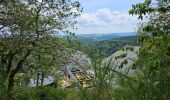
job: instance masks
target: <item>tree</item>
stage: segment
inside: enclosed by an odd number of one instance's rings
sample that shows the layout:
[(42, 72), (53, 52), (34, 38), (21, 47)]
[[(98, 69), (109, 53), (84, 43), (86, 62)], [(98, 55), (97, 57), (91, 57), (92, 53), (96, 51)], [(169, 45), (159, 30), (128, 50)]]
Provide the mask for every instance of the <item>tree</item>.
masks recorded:
[[(139, 55), (139, 59), (135, 67), (138, 71), (138, 73), (136, 76), (137, 84), (135, 83), (131, 83), (125, 86), (124, 88), (130, 90), (134, 89), (133, 93), (137, 95), (135, 95), (131, 98), (136, 98), (136, 97), (147, 100), (154, 99), (158, 99), (165, 100), (169, 99), (170, 95), (169, 94), (170, 86), (169, 88), (170, 80), (169, 76), (170, 74), (169, 72), (170, 58), (169, 48), (170, 44), (170, 35), (169, 37), (170, 31), (170, 20), (169, 16), (170, 12), (169, 13), (170, 5), (169, 7), (170, 1), (168, 0), (157, 0), (156, 4), (152, 4), (152, 0), (145, 0), (145, 2), (143, 3), (138, 4), (131, 6), (133, 7), (129, 12), (131, 15), (135, 14), (139, 15), (139, 19), (143, 19), (143, 15), (148, 14), (149, 16), (148, 22), (144, 23), (141, 24), (138, 31), (139, 33), (139, 40), (142, 44)], [(134, 84), (134, 86), (130, 85), (130, 84)], [(132, 88), (133, 89), (128, 89), (129, 87)], [(140, 87), (142, 86), (143, 88)], [(141, 91), (136, 91), (139, 90)]]
[[(64, 32), (62, 33), (72, 34), (67, 30), (70, 28), (74, 28), (75, 21), (73, 19), (80, 14), (81, 11), (79, 2), (75, 1), (76, 2), (72, 2), (69, 0), (56, 0), (58, 1), (50, 0), (52, 1), (46, 0), (17, 0), (13, 1), (7, 0), (3, 0), (0, 4), (1, 5), (0, 16), (0, 52), (0, 60), (1, 58), (0, 65), (2, 66), (1, 71), (8, 81), (7, 83), (8, 85), (8, 95), (11, 96), (14, 84), (14, 78), (15, 76), (27, 62), (28, 57), (29, 57), (34, 53), (47, 47), (52, 48), (49, 50), (55, 50), (55, 49), (59, 50), (62, 49), (62, 50), (66, 49), (66, 45), (65, 47), (60, 41), (55, 41), (57, 40), (53, 39), (54, 34)], [(47, 53), (49, 52), (44, 51), (43, 53)]]
[(158, 13), (156, 12), (161, 13), (165, 13), (169, 12), (170, 8), (169, 2), (170, 2), (169, 0), (156, 0), (156, 3), (152, 3), (155, 1), (151, 0), (145, 0), (145, 2), (143, 3), (139, 3), (135, 5), (132, 5), (132, 9), (130, 11), (129, 9), (129, 14), (135, 15), (133, 14), (138, 15), (140, 16), (137, 18), (142, 19), (143, 19), (143, 15), (149, 14), (152, 13)]

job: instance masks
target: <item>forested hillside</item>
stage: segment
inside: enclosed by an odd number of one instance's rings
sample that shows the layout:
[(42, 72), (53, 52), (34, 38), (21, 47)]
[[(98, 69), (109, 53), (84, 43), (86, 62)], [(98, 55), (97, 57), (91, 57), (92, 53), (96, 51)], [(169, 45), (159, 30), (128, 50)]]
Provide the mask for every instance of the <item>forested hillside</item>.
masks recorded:
[[(137, 36), (128, 36), (124, 37), (114, 38), (112, 36), (112, 39), (101, 40), (99, 41), (100, 40), (97, 41), (90, 38), (85, 37), (87, 38), (85, 39), (81, 39), (81, 42), (80, 42), (84, 47), (83, 49), (77, 48), (77, 50), (81, 50), (86, 53), (88, 53), (89, 49), (89, 47), (93, 48), (95, 50), (93, 51), (98, 51), (99, 53), (99, 51), (103, 53), (103, 57), (107, 57), (114, 53), (115, 52), (119, 50), (125, 46), (139, 46), (139, 44), (137, 40)], [(105, 39), (104, 36), (103, 39)]]
[(83, 40), (87, 42), (88, 41), (98, 41), (111, 40), (117, 38), (125, 37), (130, 36), (135, 36), (138, 34), (135, 32), (124, 32), (122, 33), (106, 33), (100, 34), (102, 33), (98, 34), (97, 33), (95, 34), (96, 33), (90, 34), (78, 34), (76, 35), (78, 38)]

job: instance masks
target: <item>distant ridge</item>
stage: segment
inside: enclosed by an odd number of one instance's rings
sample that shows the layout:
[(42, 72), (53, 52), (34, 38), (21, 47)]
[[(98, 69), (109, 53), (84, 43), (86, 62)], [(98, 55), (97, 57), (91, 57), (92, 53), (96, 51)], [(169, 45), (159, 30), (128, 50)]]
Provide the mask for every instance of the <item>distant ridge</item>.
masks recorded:
[(87, 34), (89, 33), (85, 34), (81, 34), (81, 33), (75, 35), (106, 35), (113, 34), (126, 35), (126, 34), (129, 35), (136, 35), (137, 32), (117, 32), (113, 33), (93, 33)]
[(116, 38), (124, 37), (129, 36), (135, 36), (138, 34), (135, 32), (126, 32), (122, 33), (109, 33), (105, 34), (107, 33), (101, 34), (79, 34), (75, 35), (77, 36), (81, 39), (88, 40), (90, 39), (91, 40), (99, 41), (108, 40)]

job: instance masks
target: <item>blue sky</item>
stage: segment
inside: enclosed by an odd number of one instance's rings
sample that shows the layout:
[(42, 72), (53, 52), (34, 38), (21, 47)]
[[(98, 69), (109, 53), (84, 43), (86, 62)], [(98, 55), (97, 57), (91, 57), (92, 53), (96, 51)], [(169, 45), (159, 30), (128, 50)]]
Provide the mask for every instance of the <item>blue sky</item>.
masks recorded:
[(140, 3), (144, 1), (145, 0), (79, 0), (79, 1), (83, 7), (84, 8), (84, 12), (89, 12), (87, 13), (91, 12), (95, 12), (97, 9), (106, 8), (110, 8), (111, 10), (122, 11), (128, 11), (128, 9), (130, 9), (132, 5), (133, 4)]
[(134, 4), (144, 2), (144, 0), (78, 0), (81, 4), (83, 8), (83, 12), (81, 16), (77, 18), (78, 24), (77, 23), (78, 30), (75, 32), (78, 34), (89, 34), (96, 33), (100, 34), (109, 33), (128, 32), (132, 32), (136, 31), (137, 25), (137, 24), (140, 20), (137, 19), (137, 16), (132, 16), (128, 14), (128, 10), (131, 9), (132, 4)]

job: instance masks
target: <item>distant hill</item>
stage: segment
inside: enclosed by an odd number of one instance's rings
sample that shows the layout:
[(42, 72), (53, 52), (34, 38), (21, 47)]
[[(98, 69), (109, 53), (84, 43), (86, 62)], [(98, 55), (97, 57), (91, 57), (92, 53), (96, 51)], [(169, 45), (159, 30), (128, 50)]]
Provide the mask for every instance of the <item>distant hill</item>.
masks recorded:
[[(97, 41), (93, 39), (88, 38), (88, 40), (86, 39), (84, 39), (82, 44), (85, 46), (89, 46), (95, 49), (93, 50), (95, 51), (100, 51), (104, 53), (103, 58), (104, 56), (104, 58), (109, 56), (114, 53), (121, 48), (125, 46), (138, 46), (139, 44), (137, 42), (137, 36), (124, 36), (126, 37), (121, 37), (115, 38), (104, 40)], [(86, 49), (85, 47), (82, 52), (83, 52), (89, 55), (89, 56), (91, 55), (87, 53), (89, 52), (88, 48)]]
[(129, 36), (136, 36), (137, 33), (135, 32), (127, 32), (123, 33), (116, 33), (102, 34), (77, 34), (77, 38), (78, 37), (83, 40), (87, 40), (90, 41), (88, 40), (93, 41), (91, 40), (96, 41), (100, 41), (109, 40), (122, 37)]

